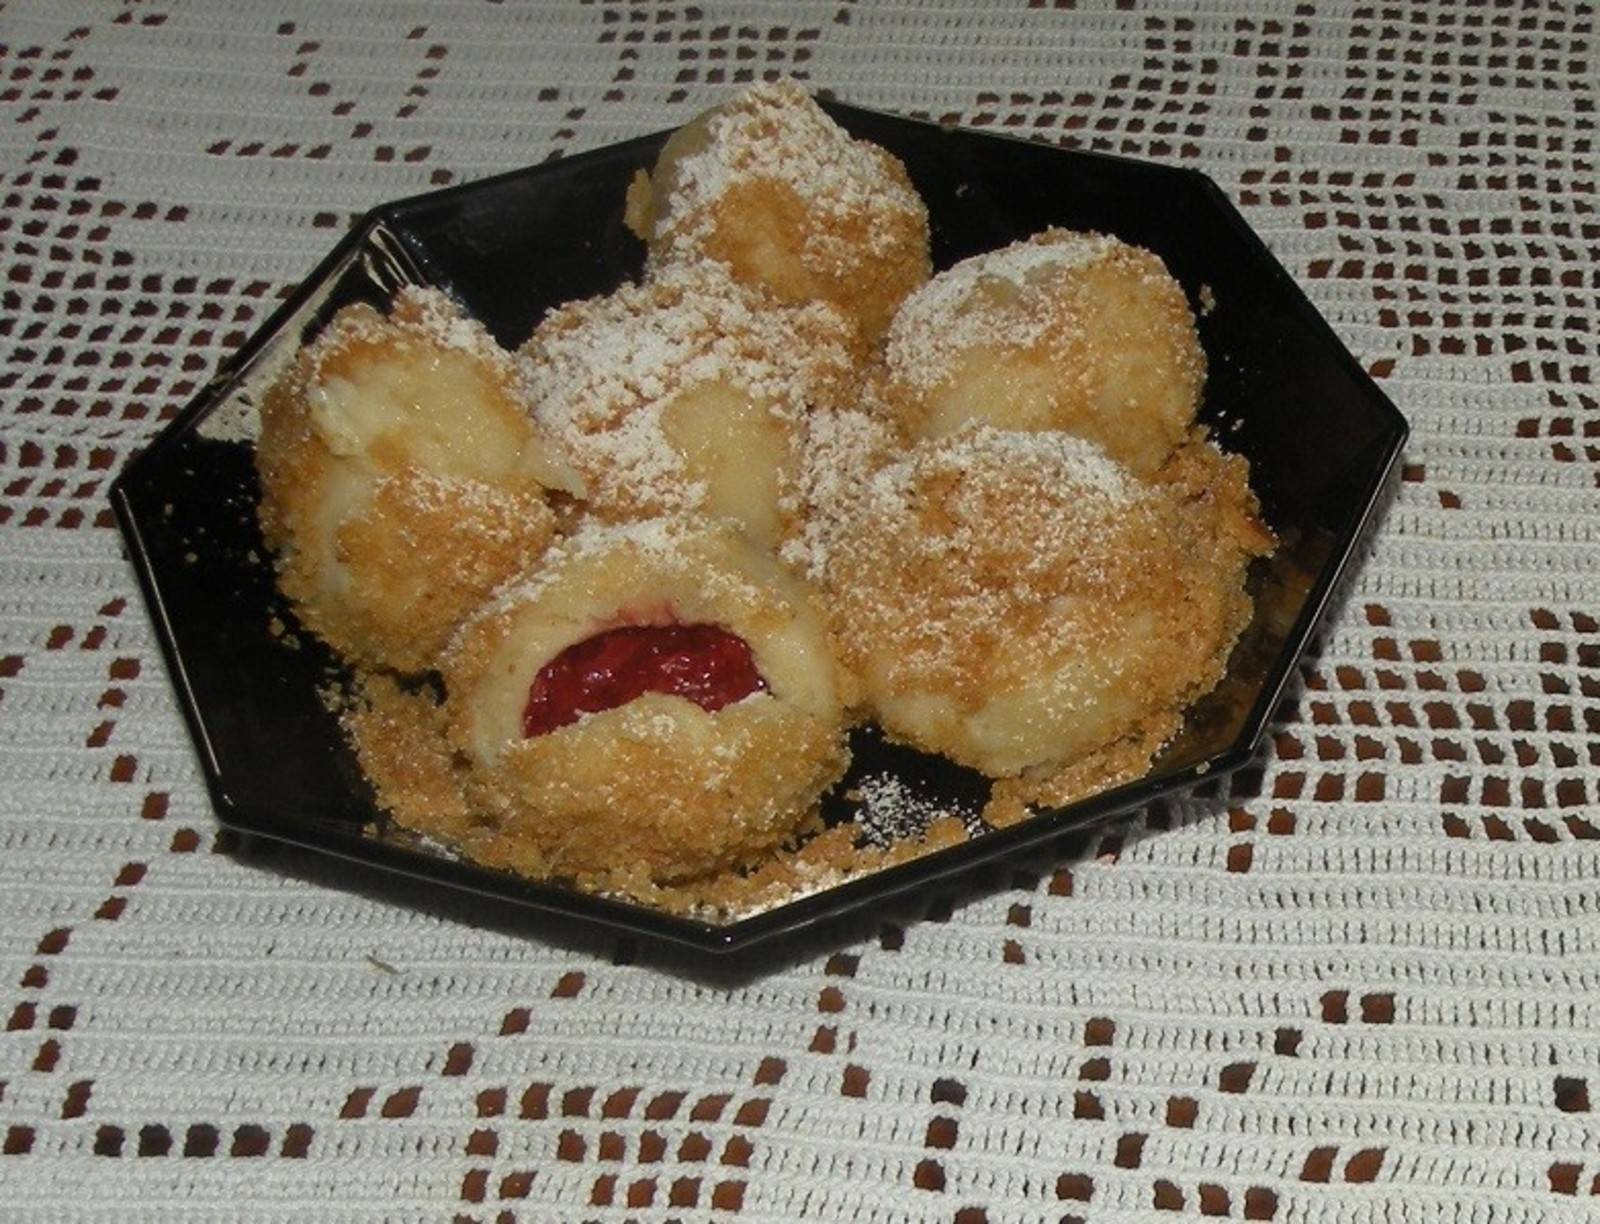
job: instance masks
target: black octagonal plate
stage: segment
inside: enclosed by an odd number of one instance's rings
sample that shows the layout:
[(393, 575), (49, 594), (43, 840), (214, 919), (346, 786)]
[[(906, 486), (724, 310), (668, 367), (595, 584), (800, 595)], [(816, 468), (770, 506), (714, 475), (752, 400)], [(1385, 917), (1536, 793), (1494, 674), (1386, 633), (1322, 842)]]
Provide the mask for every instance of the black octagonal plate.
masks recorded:
[[(1157, 252), (1190, 296), (1211, 366), (1201, 415), (1226, 448), (1246, 455), (1265, 516), (1283, 543), (1252, 575), (1258, 607), (1218, 690), (1193, 708), (1183, 731), (1144, 779), (962, 844), (726, 924), (695, 921), (476, 866), (387, 827), (322, 695), (338, 661), (297, 627), (279, 595), (256, 525), (252, 401), (276, 370), (343, 305), (361, 299), (385, 307), (397, 286), (417, 282), (443, 286), (508, 347), (522, 343), (544, 312), (561, 301), (608, 291), (641, 270), (644, 249), (622, 225), (623, 191), (635, 170), (652, 165), (665, 133), (385, 206), (370, 212), (180, 416), (118, 477), (112, 493), (220, 819), (229, 825), (503, 899), (713, 951), (729, 951), (884, 898), (1151, 801), (1247, 762), (1399, 453), (1408, 427), (1209, 178), (1194, 171), (1064, 150), (830, 105), (841, 125), (901, 157), (931, 211), (936, 268), (1053, 226), (1105, 231)], [(852, 784), (888, 775), (920, 797), (976, 813), (988, 792), (984, 778), (944, 761), (887, 744), (868, 728), (855, 735), (856, 765), (825, 808), (832, 819), (849, 814)]]

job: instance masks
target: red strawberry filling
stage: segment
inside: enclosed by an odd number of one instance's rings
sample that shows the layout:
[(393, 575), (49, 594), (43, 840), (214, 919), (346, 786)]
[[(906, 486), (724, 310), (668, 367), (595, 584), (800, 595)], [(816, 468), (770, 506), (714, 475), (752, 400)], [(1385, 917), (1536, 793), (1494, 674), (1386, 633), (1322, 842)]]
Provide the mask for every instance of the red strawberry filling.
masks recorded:
[(628, 625), (609, 629), (567, 647), (541, 668), (532, 685), (522, 719), (525, 738), (541, 735), (578, 720), (582, 715), (616, 708), (648, 692), (684, 697), (711, 713), (768, 687), (757, 670), (750, 647), (742, 638), (712, 624), (672, 624), (664, 625)]

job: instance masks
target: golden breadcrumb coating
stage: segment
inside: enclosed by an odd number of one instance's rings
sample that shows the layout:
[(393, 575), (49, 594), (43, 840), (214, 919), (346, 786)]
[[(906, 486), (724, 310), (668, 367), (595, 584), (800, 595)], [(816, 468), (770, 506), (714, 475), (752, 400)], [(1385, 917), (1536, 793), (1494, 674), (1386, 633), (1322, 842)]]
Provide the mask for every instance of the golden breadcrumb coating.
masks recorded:
[(652, 175), (640, 174), (628, 192), (626, 218), (631, 229), (648, 243), (650, 269), (709, 259), (725, 265), (740, 282), (765, 289), (782, 301), (826, 300), (843, 310), (870, 340), (879, 338), (904, 296), (927, 280), (930, 271), (927, 211), (900, 162), (881, 148), (849, 137), (797, 84), (759, 84), (693, 120), (668, 139)]
[[(500, 866), (532, 879), (551, 879), (550, 857), (520, 834), (501, 830), (490, 816), (467, 805), (467, 768), (446, 737), (447, 711), (425, 693), (406, 692), (385, 676), (369, 676), (344, 721), (363, 769), (375, 789), (378, 802), (400, 827), (485, 865)], [(605, 871), (575, 881), (585, 887), (628, 898), (668, 912), (718, 920), (742, 917), (961, 842), (968, 836), (963, 822), (951, 816), (936, 817), (888, 845), (860, 845), (858, 828), (851, 822), (827, 828), (809, 814), (795, 826), (795, 845), (783, 844), (738, 865), (738, 870), (722, 870), (666, 884), (652, 878), (648, 862), (632, 857), (627, 846), (617, 846)], [(579, 771), (592, 770), (599, 757), (586, 753)]]
[[(519, 833), (502, 831), (490, 816), (467, 805), (467, 769), (446, 736), (447, 711), (424, 693), (406, 692), (385, 676), (368, 676), (354, 706), (345, 715), (345, 726), (379, 802), (398, 826), (486, 866), (500, 866), (536, 880), (551, 878), (550, 858)], [(810, 813), (795, 827), (795, 845), (783, 844), (739, 864), (738, 869), (718, 871), (666, 884), (652, 878), (648, 861), (632, 858), (626, 846), (617, 847), (605, 871), (575, 881), (585, 887), (628, 898), (669, 912), (722, 921), (744, 916), (962, 842), (969, 835), (962, 821), (952, 816), (938, 817), (887, 845), (860, 845), (858, 828), (851, 822), (826, 828)], [(599, 758), (586, 753), (583, 769)]]
[(1223, 452), (1199, 430), (1190, 434), (1155, 475), (1155, 481), (1169, 490), (1190, 512), (1211, 527), (1206, 537), (1220, 553), (1219, 564), (1227, 565), (1235, 551), (1251, 557), (1267, 555), (1275, 548), (1276, 539), (1260, 518), (1258, 504), (1249, 484), (1249, 465), (1242, 456)]
[(476, 843), (479, 861), (536, 875), (561, 875), (603, 884), (632, 876), (666, 884), (733, 868), (771, 850), (798, 831), (824, 789), (842, 773), (844, 755), (837, 728), (787, 710), (771, 697), (753, 698), (710, 714), (679, 698), (647, 693), (619, 709), (523, 742), (499, 762), (497, 777), (472, 776), (471, 792), (494, 818), (497, 836)]
[(544, 498), (547, 486), (579, 490), (582, 484), (537, 439), (520, 400), (514, 365), (478, 325), (465, 320), (437, 291), (404, 291), (389, 319), (364, 304), (346, 308), (263, 398), (256, 462), (262, 486), (260, 516), (265, 538), (278, 557), (281, 587), (307, 626), (356, 663), (410, 672), (428, 668), (455, 627), (498, 583), (532, 565), (553, 537), (556, 522)]
[(863, 354), (857, 337), (843, 316), (824, 303), (778, 304), (734, 282), (712, 264), (669, 268), (643, 285), (627, 285), (608, 295), (567, 304), (545, 318), (522, 350), (536, 423), (561, 446), (586, 483), (585, 510), (611, 522), (687, 512), (731, 519), (755, 542), (772, 549), (797, 527), (796, 462), (810, 413), (854, 401)]
[(344, 714), (344, 724), (365, 776), (373, 787), (378, 802), (400, 826), (455, 846), (467, 845), (485, 830), (487, 818), (471, 809), (464, 794), (462, 774), (447, 736), (447, 721), (444, 708), (425, 692), (406, 691), (385, 674), (369, 674), (361, 678), (357, 699)]
[[(814, 814), (820, 794), (841, 775), (847, 759), (835, 669), (821, 621), (806, 586), (729, 530), (686, 521), (656, 521), (617, 527), (592, 527), (553, 549), (532, 581), (505, 589), (464, 628), (443, 661), (451, 742), (466, 760), (465, 790), (470, 805), (491, 817), (493, 830), (467, 847), (475, 859), (536, 875), (569, 877), (594, 886), (637, 889), (641, 880), (667, 884), (727, 870), (777, 847)], [(621, 624), (715, 624), (747, 642), (766, 688), (711, 713), (683, 698), (650, 693), (530, 739), (523, 736), (522, 717), (530, 689), (541, 668), (567, 647)]]
[(984, 822), (998, 829), (1017, 824), (1041, 809), (1064, 807), (1141, 777), (1150, 771), (1153, 757), (1181, 728), (1182, 710), (1173, 709), (1155, 714), (1125, 736), (1112, 741), (1076, 761), (1065, 765), (1049, 764), (1025, 770), (1018, 775), (996, 779), (982, 814)]
[[(1198, 528), (1189, 538), (1218, 579), (1216, 589), (1228, 598), (1227, 620), (1229, 649), (1254, 614), (1270, 615), (1269, 610), (1234, 592), (1234, 578), (1252, 559), (1270, 554), (1278, 542), (1259, 517), (1259, 507), (1248, 483), (1248, 465), (1242, 457), (1223, 453), (1197, 429), (1175, 451), (1153, 480), (1178, 503), (1180, 514)], [(1226, 651), (1219, 650), (1215, 663), (1220, 672), (1214, 681), (1201, 681), (1182, 705), (1173, 705), (1165, 718), (1155, 718), (1079, 761), (1065, 766), (1030, 769), (1016, 777), (997, 780), (983, 815), (989, 824), (1000, 828), (1026, 818), (1034, 809), (1064, 806), (1147, 774), (1153, 757), (1179, 729), (1188, 707), (1226, 679), (1219, 670), (1227, 665)]]
[(885, 348), (886, 400), (912, 437), (942, 437), (972, 420), (1014, 430), (1061, 430), (1094, 442), (1139, 475), (1153, 474), (1191, 427), (1204, 379), (1205, 361), (1185, 295), (1156, 255), (1113, 238), (1052, 228), (1005, 248), (967, 259), (940, 274), (906, 300), (890, 327)]
[(1142, 482), (1092, 444), (1060, 433), (1021, 433), (971, 425), (945, 438), (920, 444), (902, 459), (878, 472), (839, 512), (825, 563), (835, 629), (846, 665), (857, 674), (880, 721), (890, 734), (998, 777), (1073, 765), (1121, 740), (1169, 735), (1183, 707), (1214, 684), (1250, 609), (1241, 578), (1252, 549), (1229, 535), (1210, 504), (1175, 495), (1176, 486)]

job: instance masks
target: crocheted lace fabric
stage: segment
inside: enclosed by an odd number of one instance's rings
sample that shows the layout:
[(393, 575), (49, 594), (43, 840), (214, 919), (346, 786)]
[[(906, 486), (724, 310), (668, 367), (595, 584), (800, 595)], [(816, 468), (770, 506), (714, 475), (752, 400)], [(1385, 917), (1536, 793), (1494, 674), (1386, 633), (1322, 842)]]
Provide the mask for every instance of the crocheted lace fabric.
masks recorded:
[[(0, 9), (0, 984), (0, 1219), (19, 1220), (939, 1221), (954, 1224), (1211, 1216), (1286, 1221), (1578, 1219), (1600, 1192), (1600, 575), (1596, 6), (1576, 0), (1351, 4), (1024, 0), (974, 6), (815, 0), (809, 3), (212, 3), (24, 0)], [(1399, 489), (1253, 766), (1221, 788), (781, 947), (754, 967), (717, 969), (660, 949), (418, 891), (298, 850), (233, 846), (216, 824), (106, 497), (108, 481), (372, 204), (676, 125), (745, 81), (785, 74), (865, 106), (1196, 168), (1214, 177), (1414, 426)]]

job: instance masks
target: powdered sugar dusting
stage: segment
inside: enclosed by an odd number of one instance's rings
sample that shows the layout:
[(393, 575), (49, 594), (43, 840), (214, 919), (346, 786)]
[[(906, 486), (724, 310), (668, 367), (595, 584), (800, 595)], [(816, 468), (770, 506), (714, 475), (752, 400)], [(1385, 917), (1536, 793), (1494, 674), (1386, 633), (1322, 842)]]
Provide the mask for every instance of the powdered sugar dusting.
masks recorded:
[(469, 316), (441, 289), (425, 286), (407, 286), (398, 291), (390, 313), (395, 320), (406, 323), (445, 347), (469, 353), (480, 360), (503, 367), (507, 365), (508, 356), (479, 321)]
[(1086, 267), (1124, 247), (1122, 243), (1108, 236), (1051, 228), (1013, 245), (963, 260), (940, 273), (907, 298), (890, 326), (884, 360), (895, 378), (920, 389), (932, 388), (949, 375), (953, 359), (979, 346), (1023, 348), (1033, 344), (1062, 322), (1053, 309), (1048, 283), (1074, 269)]
[[(734, 182), (762, 179), (786, 184), (813, 208), (836, 217), (920, 213), (924, 206), (914, 190), (885, 171), (882, 152), (866, 142), (852, 140), (794, 81), (757, 84), (707, 117), (707, 147), (678, 161), (666, 204), (666, 224), (672, 241), (699, 244), (709, 235), (713, 207)], [(840, 242), (838, 237), (815, 227), (806, 240), (820, 249), (807, 252), (826, 264), (857, 258), (853, 251), (835, 253), (821, 248)], [(873, 224), (863, 228), (868, 250), (886, 250), (891, 227)]]
[(496, 342), (481, 323), (465, 314), (448, 294), (432, 286), (408, 285), (397, 291), (387, 317), (369, 306), (346, 307), (306, 351), (308, 382), (317, 383), (325, 378), (324, 363), (337, 357), (354, 344), (399, 344), (419, 340), (444, 348), (462, 352), (510, 377), (515, 373), (508, 354)]
[(830, 513), (820, 540), (826, 584), (834, 594), (841, 639), (848, 655), (889, 650), (894, 666), (922, 676), (940, 676), (962, 691), (981, 692), (994, 680), (974, 663), (994, 653), (1015, 662), (1025, 657), (1021, 641), (1053, 642), (1051, 633), (1028, 636), (1031, 627), (1054, 615), (1053, 600), (1091, 590), (1108, 591), (1130, 564), (1124, 556), (1130, 525), (1152, 508), (1157, 495), (1092, 443), (1065, 434), (1003, 431), (988, 425), (968, 425), (943, 439), (919, 443), (903, 457), (875, 472), (854, 495)]
[(689, 522), (680, 518), (657, 518), (618, 524), (605, 523), (591, 519), (582, 520), (575, 530), (555, 543), (534, 570), (511, 580), (494, 593), (474, 620), (488, 618), (528, 601), (559, 579), (562, 566), (572, 561), (616, 548), (630, 548), (645, 556), (660, 560), (676, 562), (690, 533)]
[[(257, 404), (270, 387), (302, 361), (313, 382), (320, 381), (323, 361), (353, 342), (380, 343), (408, 333), (425, 337), (444, 347), (462, 350), (511, 373), (506, 354), (479, 323), (465, 315), (448, 295), (434, 287), (411, 285), (397, 291), (392, 312), (393, 322), (407, 325), (396, 332), (390, 321), (369, 306), (346, 307), (337, 314), (331, 324), (305, 349), (295, 347), (295, 326), (283, 329), (249, 369), (234, 393), (202, 422), (199, 432), (210, 440), (255, 441), (261, 430)], [(325, 285), (310, 305), (321, 305), (330, 291)]]
[(644, 285), (628, 285), (607, 296), (569, 304), (547, 317), (524, 348), (524, 377), (537, 425), (555, 439), (588, 480), (595, 498), (653, 512), (698, 508), (705, 495), (704, 487), (690, 480), (683, 461), (663, 430), (663, 415), (676, 396), (713, 383), (742, 393), (792, 426), (815, 404), (839, 398), (853, 381), (850, 327), (834, 309), (821, 303), (780, 306), (733, 282), (715, 265), (683, 265), (665, 269)]
[(801, 528), (781, 545), (780, 559), (812, 581), (821, 581), (825, 575), (829, 542), (838, 512), (860, 493), (875, 472), (898, 454), (899, 442), (884, 416), (868, 407), (814, 413), (806, 422), (805, 443), (801, 458), (796, 499)]
[(999, 464), (1045, 487), (1066, 488), (1078, 496), (1098, 497), (1111, 506), (1127, 506), (1138, 496), (1141, 488), (1129, 471), (1092, 442), (1065, 433), (1009, 431), (982, 424), (958, 431), (919, 461), (957, 472)]
[(666, 516), (611, 524), (592, 518), (582, 519), (571, 533), (554, 542), (533, 569), (504, 583), (456, 635), (457, 645), (471, 626), (537, 598), (544, 590), (565, 580), (565, 571), (572, 563), (619, 550), (632, 552), (641, 568), (658, 572), (688, 572), (706, 590), (744, 600), (760, 600), (763, 590), (755, 580), (721, 569), (711, 570), (703, 561), (700, 548), (720, 530), (705, 520), (686, 516)]
[(856, 783), (850, 795), (858, 804), (854, 819), (868, 845), (884, 847), (921, 836), (933, 821), (944, 816), (966, 817), (971, 815), (953, 809), (950, 805), (920, 794), (894, 774), (881, 773), (866, 775)]
[[(1086, 518), (1112, 519), (1139, 499), (1143, 488), (1130, 473), (1093, 443), (1061, 433), (1008, 431), (976, 423), (935, 442), (922, 442), (896, 461), (878, 469), (862, 482), (853, 497), (840, 490), (831, 514), (821, 505), (813, 542), (825, 571), (829, 554), (862, 532), (874, 530), (876, 524), (915, 525), (932, 488), (942, 491), (950, 515), (942, 533), (914, 532), (920, 548), (964, 556), (978, 545), (972, 533), (993, 531), (996, 522), (989, 514), (999, 508), (985, 503), (1005, 491), (1017, 497), (1016, 511), (1024, 511), (1043, 494), (1076, 505), (1072, 525)], [(1035, 551), (1048, 557), (1052, 549), (1073, 547), (1074, 540), (1034, 540)]]
[[(527, 536), (527, 519), (525, 509), (515, 494), (490, 481), (465, 476), (441, 474), (413, 466), (404, 475), (404, 495), (411, 504), (425, 511), (470, 516), (476, 537), (491, 545), (508, 546)], [(395, 527), (404, 539), (416, 527), (408, 521)], [(415, 540), (416, 546), (423, 546), (427, 541)]]

